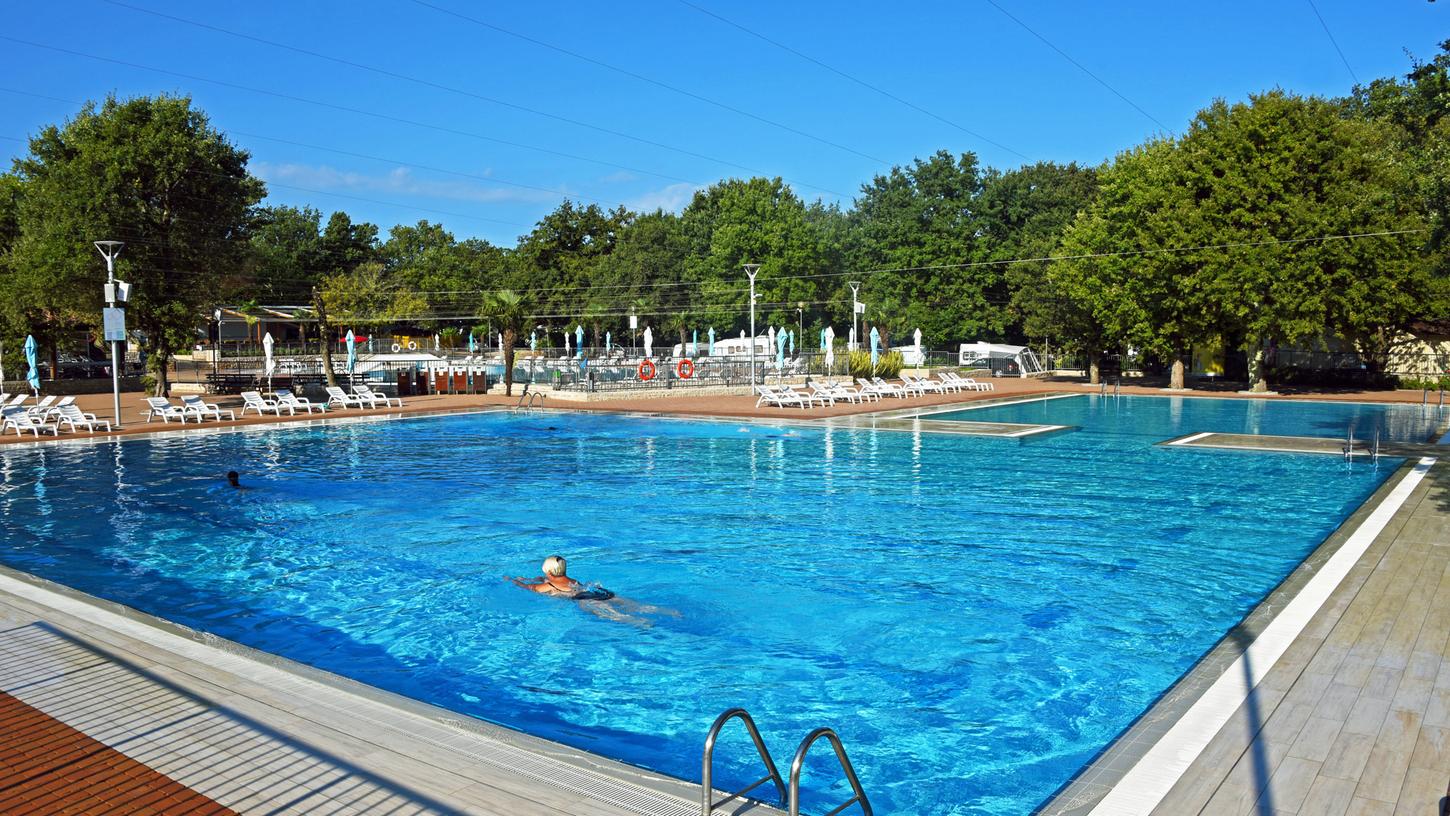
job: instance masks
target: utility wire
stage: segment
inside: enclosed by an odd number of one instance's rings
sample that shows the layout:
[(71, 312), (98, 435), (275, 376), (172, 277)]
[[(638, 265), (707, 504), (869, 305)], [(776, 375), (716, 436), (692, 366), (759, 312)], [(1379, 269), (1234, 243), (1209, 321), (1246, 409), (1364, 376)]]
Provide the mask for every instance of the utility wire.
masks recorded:
[(984, 0), (990, 5), (1042, 42), (1074, 66), (1129, 105), (1141, 114), (1155, 123), (1166, 132), (1171, 134), (1173, 130), (1097, 75), (1029, 26), (1023, 21), (1006, 10), (994, 0)]
[[(226, 133), (351, 157), (358, 158), (481, 181), (487, 183), (529, 190), (611, 206), (629, 208), (622, 202), (601, 199), (577, 193), (571, 194), (565, 191), (483, 175), (368, 154), (232, 129)], [(55, 101), (77, 106), (84, 105), (82, 102), (0, 86), (0, 92), (10, 93)], [(515, 226), (528, 226), (512, 222), (499, 222)]]
[(1345, 55), (1313, 0), (1307, 0), (1308, 4), (1320, 23), (1325, 33), (1341, 60), (1356, 85), (1361, 84)]
[(759, 122), (877, 163), (889, 166), (889, 162), (823, 137), (796, 128), (720, 101), (669, 84), (650, 77), (505, 28), (489, 22), (422, 0), (411, 0), (416, 4), (488, 29), (617, 73), (634, 79)]
[[(625, 132), (495, 98), (464, 89), (334, 56), (188, 19), (155, 11), (113, 0), (101, 0), (124, 8), (280, 49), (391, 78), (459, 95), (541, 117), (610, 135), (756, 174), (769, 176), (774, 174)], [(840, 193), (811, 185), (801, 185), (839, 197), (845, 197)], [(144, 68), (146, 67), (109, 59), (107, 61)], [(49, 46), (40, 46), (67, 53), (77, 53)], [(5, 37), (12, 41), (34, 46), (26, 41)], [(213, 81), (181, 74), (175, 74), (185, 78)]]
[[(404, 203), (331, 191), (320, 190), (263, 179), (259, 179), (267, 186), (375, 204), (491, 223), (528, 229), (534, 226), (517, 222), (491, 218), (453, 211), (437, 209)], [(189, 174), (229, 177), (228, 174), (201, 170), (194, 167), (183, 171)], [(27, 143), (26, 139), (0, 134), (0, 139)], [(196, 198), (180, 192), (181, 197)]]
[(878, 86), (868, 82), (732, 20), (687, 0), (676, 0), (681, 4), (817, 66), (911, 109), (950, 126), (977, 139), (1030, 162), (1031, 158), (1016, 150), (909, 101)]

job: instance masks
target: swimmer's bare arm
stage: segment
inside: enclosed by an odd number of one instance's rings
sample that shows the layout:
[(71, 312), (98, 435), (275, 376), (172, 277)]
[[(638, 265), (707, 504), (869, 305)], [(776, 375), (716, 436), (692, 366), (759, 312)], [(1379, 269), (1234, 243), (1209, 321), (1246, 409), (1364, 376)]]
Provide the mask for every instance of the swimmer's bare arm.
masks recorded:
[(518, 586), (538, 593), (545, 594), (549, 593), (550, 589), (547, 583), (543, 580), (531, 581), (522, 577), (515, 576), (508, 579)]

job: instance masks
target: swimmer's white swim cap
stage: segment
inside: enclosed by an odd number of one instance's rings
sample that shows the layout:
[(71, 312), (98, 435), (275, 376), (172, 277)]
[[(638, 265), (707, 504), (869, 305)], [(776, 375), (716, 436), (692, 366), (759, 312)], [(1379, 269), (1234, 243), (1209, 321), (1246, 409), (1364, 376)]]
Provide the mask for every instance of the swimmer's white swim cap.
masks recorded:
[(555, 555), (551, 555), (543, 561), (542, 569), (545, 575), (556, 577), (560, 577), (566, 575), (566, 560), (561, 556)]

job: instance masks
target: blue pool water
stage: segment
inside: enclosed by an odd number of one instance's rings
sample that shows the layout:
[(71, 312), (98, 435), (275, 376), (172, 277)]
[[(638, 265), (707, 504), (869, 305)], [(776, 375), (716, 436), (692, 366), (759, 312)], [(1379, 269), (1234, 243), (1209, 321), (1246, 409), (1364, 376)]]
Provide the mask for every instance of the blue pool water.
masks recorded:
[[(749, 707), (783, 766), (808, 730), (825, 723), (839, 730), (880, 814), (1027, 814), (1140, 713), (1374, 490), (1392, 468), (1325, 457), (1161, 448), (1151, 443), (1213, 423), (1241, 422), (1239, 401), (1079, 398), (969, 412), (964, 418), (1072, 423), (1082, 430), (1026, 442), (942, 434), (804, 429), (580, 414), (480, 415), (268, 429), (106, 444), (0, 449), (0, 562), (195, 627), (413, 697), (678, 776), (698, 780), (700, 747), (708, 724), (727, 706)], [(662, 611), (629, 610), (623, 622), (511, 586), (505, 575), (533, 574), (546, 554), (566, 554), (572, 574)], [(745, 738), (729, 731), (716, 756), (722, 785), (740, 785), (759, 776)], [(820, 813), (846, 797), (838, 772), (825, 761), (808, 765), (806, 811)], [(1358, 406), (1316, 407), (1314, 422), (1344, 422)], [(240, 493), (219, 485), (233, 467), (251, 488)]]

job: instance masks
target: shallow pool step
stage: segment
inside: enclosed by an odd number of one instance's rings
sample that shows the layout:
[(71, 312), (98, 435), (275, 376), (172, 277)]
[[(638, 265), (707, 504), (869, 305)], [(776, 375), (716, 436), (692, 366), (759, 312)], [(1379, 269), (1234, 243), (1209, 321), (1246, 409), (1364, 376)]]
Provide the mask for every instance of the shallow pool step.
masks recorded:
[[(1198, 432), (1159, 442), (1162, 446), (1227, 449), (1268, 452), (1308, 453), (1344, 456), (1346, 440), (1341, 438), (1239, 434), (1211, 432)], [(1425, 443), (1379, 442), (1379, 454), (1383, 456), (1410, 457), (1443, 453), (1443, 448), (1437, 449), (1436, 445)], [(1372, 458), (1374, 443), (1369, 440), (1355, 440), (1350, 455), (1356, 458)]]

